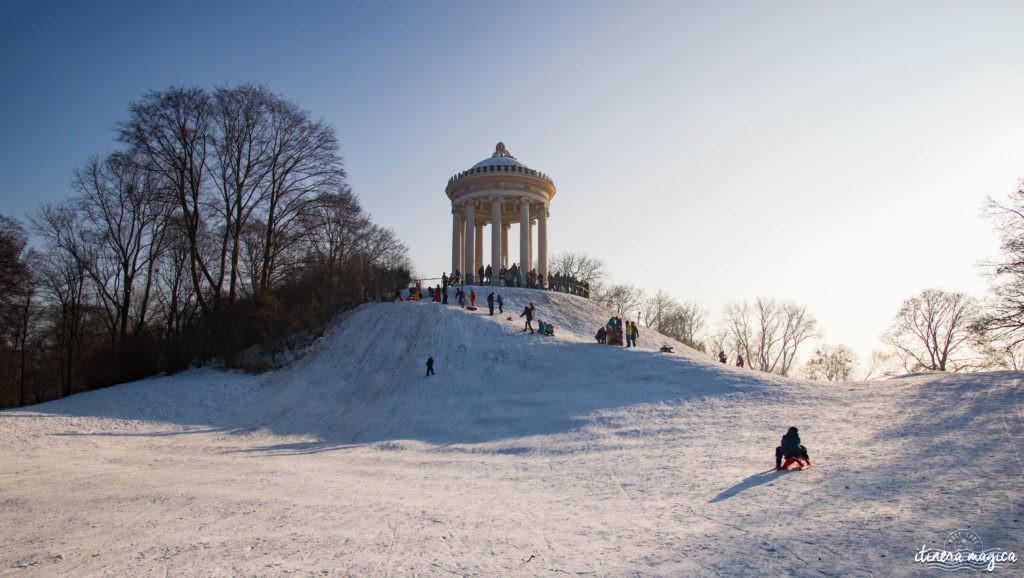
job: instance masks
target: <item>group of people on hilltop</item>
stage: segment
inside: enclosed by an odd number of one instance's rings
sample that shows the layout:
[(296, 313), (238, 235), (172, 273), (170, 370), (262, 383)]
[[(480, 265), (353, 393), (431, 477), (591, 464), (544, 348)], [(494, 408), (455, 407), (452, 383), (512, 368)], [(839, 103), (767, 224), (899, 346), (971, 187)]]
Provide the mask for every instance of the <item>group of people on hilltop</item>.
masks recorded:
[(601, 344), (618, 345), (622, 345), (625, 338), (626, 347), (636, 347), (639, 335), (638, 326), (633, 322), (628, 320), (624, 321), (620, 318), (616, 316), (611, 318), (606, 325), (600, 328), (595, 336), (597, 342)]
[[(589, 298), (590, 294), (589, 283), (579, 281), (570, 275), (558, 273), (550, 274), (545, 280), (545, 275), (534, 268), (525, 273), (514, 263), (510, 268), (501, 268), (495, 277), (491, 265), (481, 266), (477, 272), (477, 279), (480, 284), (491, 284), (497, 279), (501, 285), (507, 287), (522, 287), (538, 289), (547, 289), (581, 296)], [(442, 285), (444, 289), (462, 284), (464, 280), (460, 271), (456, 269), (450, 277), (445, 273), (442, 274)]]

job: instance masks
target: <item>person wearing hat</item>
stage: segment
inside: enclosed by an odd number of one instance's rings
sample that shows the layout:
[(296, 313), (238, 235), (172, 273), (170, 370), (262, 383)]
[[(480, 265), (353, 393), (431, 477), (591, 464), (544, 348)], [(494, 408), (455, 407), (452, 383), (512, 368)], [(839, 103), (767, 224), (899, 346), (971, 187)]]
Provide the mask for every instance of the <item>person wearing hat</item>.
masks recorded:
[(785, 435), (781, 438), (781, 445), (776, 448), (775, 456), (776, 464), (776, 470), (782, 470), (782, 458), (795, 458), (798, 462), (803, 459), (806, 463), (806, 466), (811, 466), (806, 447), (802, 446), (797, 427), (790, 427)]

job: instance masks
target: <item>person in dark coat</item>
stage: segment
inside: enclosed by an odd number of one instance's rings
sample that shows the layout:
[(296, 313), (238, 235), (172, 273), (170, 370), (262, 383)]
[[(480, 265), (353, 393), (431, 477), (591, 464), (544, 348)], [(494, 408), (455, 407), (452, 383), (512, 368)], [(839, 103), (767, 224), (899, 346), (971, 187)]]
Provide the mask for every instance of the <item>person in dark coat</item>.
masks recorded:
[(719, 354), (718, 353), (719, 361), (724, 364), (727, 363), (727, 357), (724, 351), (725, 350), (721, 350)]
[(496, 293), (492, 292), (487, 296), (487, 301), (489, 309), (489, 314), (494, 316), (495, 294)]
[(599, 344), (606, 344), (606, 331), (604, 325), (597, 330), (596, 339)]
[(434, 375), (433, 362), (434, 361), (432, 356), (430, 356), (426, 362), (426, 376)]
[(532, 302), (525, 307), (523, 312), (519, 317), (526, 317), (526, 321), (525, 326), (523, 330), (525, 332), (528, 330), (531, 334), (535, 332), (532, 327), (532, 319), (533, 321), (535, 307)]
[(781, 440), (781, 445), (776, 448), (776, 470), (781, 469), (783, 458), (797, 458), (805, 460), (807, 465), (811, 465), (806, 447), (801, 444), (801, 440), (798, 433), (798, 428), (791, 426)]

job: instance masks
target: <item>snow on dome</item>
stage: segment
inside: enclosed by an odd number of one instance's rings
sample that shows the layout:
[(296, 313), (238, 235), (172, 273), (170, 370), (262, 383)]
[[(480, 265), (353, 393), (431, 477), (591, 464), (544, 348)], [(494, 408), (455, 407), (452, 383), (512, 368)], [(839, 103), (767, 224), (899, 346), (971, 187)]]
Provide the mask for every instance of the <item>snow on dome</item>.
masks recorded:
[(488, 166), (517, 166), (527, 168), (526, 166), (514, 158), (507, 150), (503, 142), (499, 142), (496, 146), (495, 151), (490, 158), (486, 159), (475, 164), (472, 168), (476, 168)]

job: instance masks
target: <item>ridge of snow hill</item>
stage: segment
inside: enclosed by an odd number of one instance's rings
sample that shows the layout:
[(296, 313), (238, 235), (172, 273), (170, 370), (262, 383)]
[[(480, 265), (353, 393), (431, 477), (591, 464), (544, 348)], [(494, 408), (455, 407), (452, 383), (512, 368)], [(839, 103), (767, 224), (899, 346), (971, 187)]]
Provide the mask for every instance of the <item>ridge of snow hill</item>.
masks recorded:
[[(938, 549), (953, 530), (971, 529), (990, 547), (1024, 555), (1024, 390), (1019, 373), (921, 374), (874, 382), (826, 383), (790, 379), (725, 365), (641, 327), (638, 349), (596, 344), (593, 336), (612, 314), (589, 300), (558, 293), (502, 288), (506, 312), (488, 316), (485, 288), (478, 288), (476, 312), (424, 301), (368, 304), (346, 313), (291, 366), (259, 376), (205, 369), (158, 377), (0, 414), (0, 568), (23, 575), (553, 575), (921, 575), (935, 570), (913, 560), (922, 545)], [(775, 472), (773, 451), (787, 427), (796, 425), (815, 465), (805, 472)], [(539, 318), (555, 324), (555, 337), (524, 333), (521, 311), (532, 300)], [(1024, 568), (1020, 562), (997, 569), (1011, 576)], [(436, 376), (425, 377), (425, 361), (432, 355)], [(675, 353), (657, 352), (667, 342)]]

